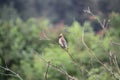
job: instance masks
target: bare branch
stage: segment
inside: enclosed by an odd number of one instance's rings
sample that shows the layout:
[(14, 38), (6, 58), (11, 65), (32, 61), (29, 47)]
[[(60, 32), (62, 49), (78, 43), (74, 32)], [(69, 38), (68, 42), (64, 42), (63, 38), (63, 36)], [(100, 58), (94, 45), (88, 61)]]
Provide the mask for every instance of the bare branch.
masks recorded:
[(110, 64), (112, 67), (112, 59), (113, 55), (111, 51), (110, 50), (109, 55)]
[(80, 70), (80, 71), (84, 71), (88, 73), (89, 71), (86, 69), (82, 69), (81, 65), (80, 65), (76, 59), (72, 56), (68, 50), (66, 51), (69, 56), (73, 62)]
[(42, 60), (43, 61), (48, 64), (48, 62), (50, 66), (59, 72), (64, 75), (70, 80), (77, 80), (77, 78), (71, 76), (64, 70), (60, 67), (56, 65), (55, 65), (50, 62), (46, 60), (42, 57), (40, 55), (40, 57)]
[(16, 77), (16, 76), (12, 74), (8, 74), (0, 73), (2, 75), (9, 76)]
[(50, 60), (48, 63), (47, 69), (45, 73), (45, 80), (48, 80), (48, 75), (47, 77), (49, 68), (50, 64)]
[(99, 20), (101, 19), (97, 18), (97, 16), (92, 13), (89, 7), (85, 10), (83, 10), (84, 12), (89, 14), (93, 16), (100, 24), (103, 30), (105, 27), (105, 21), (102, 23), (103, 22)]
[(116, 55), (114, 55), (112, 59), (113, 62), (119, 74), (120, 74), (120, 70), (118, 64)]
[(82, 38), (83, 45), (87, 48), (85, 49), (88, 49), (89, 52), (88, 52), (90, 56), (94, 56), (98, 63), (100, 63), (105, 69), (111, 73), (116, 80), (118, 80), (118, 79), (115, 75), (115, 73), (111, 70), (103, 63), (101, 61), (95, 54), (87, 45), (84, 40), (84, 35), (85, 27), (83, 27)]
[[(10, 72), (13, 74), (4, 74), (3, 72), (3, 75), (13, 76), (19, 78), (21, 80), (23, 80), (21, 76), (15, 72), (8, 68), (6, 63), (5, 61), (6, 67), (0, 66), (0, 68)], [(2, 74), (1, 72), (0, 74)]]
[(112, 42), (111, 43), (111, 44), (120, 46), (120, 43)]

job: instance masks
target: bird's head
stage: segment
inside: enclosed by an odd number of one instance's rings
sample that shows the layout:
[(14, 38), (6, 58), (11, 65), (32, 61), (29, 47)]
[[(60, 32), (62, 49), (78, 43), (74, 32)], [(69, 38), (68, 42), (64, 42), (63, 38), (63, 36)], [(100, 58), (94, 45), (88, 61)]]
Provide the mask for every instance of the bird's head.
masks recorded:
[(63, 37), (63, 36), (62, 32), (59, 36), (59, 38)]

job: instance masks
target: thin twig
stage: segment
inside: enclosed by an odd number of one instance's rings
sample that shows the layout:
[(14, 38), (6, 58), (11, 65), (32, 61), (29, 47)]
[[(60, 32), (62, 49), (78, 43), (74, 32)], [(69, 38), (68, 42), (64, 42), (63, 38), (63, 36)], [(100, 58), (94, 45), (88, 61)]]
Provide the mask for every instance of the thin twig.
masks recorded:
[[(71, 55), (69, 51), (68, 50), (66, 51), (69, 56), (73, 62), (80, 70), (81, 71), (83, 71), (83, 69), (82, 69), (80, 65), (75, 58)], [(86, 69), (84, 69), (85, 72), (89, 73), (87, 72), (90, 72)]]
[[(92, 67), (93, 68), (94, 68), (94, 64), (92, 62), (92, 58), (91, 56), (90, 63)], [(95, 74), (94, 77), (95, 75), (94, 79), (97, 80), (98, 80)]]
[(67, 77), (69, 78), (67, 79), (74, 80), (78, 80), (76, 78), (71, 76), (64, 70), (60, 67), (51, 63), (50, 64), (49, 61), (45, 60), (44, 58), (40, 56), (40, 57), (42, 60), (43, 61), (48, 64), (49, 63), (49, 64), (51, 67), (55, 69), (59, 72)]
[(89, 73), (89, 71), (81, 66), (78, 62), (71, 54), (68, 49), (64, 49), (67, 53), (74, 64), (81, 72), (82, 76), (84, 76), (84, 75), (83, 71), (87, 73)]
[(120, 46), (120, 43), (112, 42), (110, 43), (116, 45)]
[(118, 79), (115, 75), (113, 71), (109, 69), (106, 65), (103, 64), (105, 63), (102, 63), (92, 50), (88, 47), (84, 40), (84, 35), (85, 27), (83, 27), (82, 38), (83, 45), (87, 48), (85, 49), (88, 49), (89, 53), (88, 51), (89, 55), (94, 56), (97, 61), (98, 62), (108, 71), (112, 74), (115, 79), (118, 80)]
[(104, 23), (101, 22), (99, 18), (96, 17), (96, 15), (94, 15), (91, 11), (89, 7), (87, 8), (89, 9), (84, 10), (84, 12), (89, 14), (93, 16), (94, 18), (95, 16), (95, 18), (100, 24), (103, 30), (105, 27)]
[(16, 77), (16, 76), (12, 74), (8, 74), (0, 73), (1, 75), (10, 76)]
[(117, 70), (120, 75), (120, 70), (118, 64), (116, 55), (114, 55), (113, 59), (112, 59), (114, 64), (117, 69)]
[[(85, 27), (83, 27), (82, 37), (82, 41), (85, 47), (90, 51), (89, 54), (95, 57), (96, 60), (102, 65), (103, 65), (104, 68), (111, 73), (116, 80), (118, 80), (118, 79), (115, 75), (113, 71), (109, 69), (105, 64), (104, 66), (104, 62), (103, 64), (100, 60), (95, 54), (87, 45), (84, 40), (84, 33)], [(83, 11), (91, 15), (96, 18), (99, 23), (104, 31), (105, 29), (105, 25), (109, 26), (107, 25), (109, 24), (105, 24), (105, 19), (103, 23), (100, 21), (100, 19), (95, 16), (91, 11), (89, 7), (87, 8), (89, 9)], [(111, 43), (114, 44), (119, 45), (120, 47), (120, 44), (116, 43)], [(117, 59), (115, 65), (119, 65), (117, 63)], [(119, 68), (119, 67), (118, 66), (118, 68)]]
[(112, 61), (113, 55), (111, 51), (110, 50), (109, 55), (110, 64), (112, 67)]
[(47, 65), (48, 65), (47, 68), (46, 72), (45, 73), (45, 80), (48, 80), (48, 72), (50, 64), (50, 60)]
[[(21, 76), (7, 67), (7, 64), (6, 67), (0, 66), (0, 68), (10, 72), (13, 74), (5, 74), (3, 75), (8, 75), (11, 76), (9, 75), (13, 76), (13, 75), (20, 79), (21, 80), (23, 80)], [(6, 65), (6, 62), (5, 63)]]
[(77, 65), (78, 65), (77, 61), (75, 60), (73, 56), (72, 56), (68, 50), (66, 51), (69, 56), (73, 62)]

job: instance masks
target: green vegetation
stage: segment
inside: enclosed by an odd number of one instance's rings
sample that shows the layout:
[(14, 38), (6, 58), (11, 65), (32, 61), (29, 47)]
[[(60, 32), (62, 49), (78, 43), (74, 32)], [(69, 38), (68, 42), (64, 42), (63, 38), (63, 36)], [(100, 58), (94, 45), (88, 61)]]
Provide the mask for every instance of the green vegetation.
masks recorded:
[[(47, 67), (47, 63), (43, 61), (42, 57), (43, 58), (51, 63), (60, 67), (70, 75), (75, 77), (79, 80), (114, 80), (114, 78), (116, 78), (120, 79), (120, 72), (119, 68), (120, 64), (120, 53), (119, 55), (120, 49), (119, 41), (120, 37), (120, 14), (116, 13), (112, 13), (110, 17), (110, 26), (106, 31), (105, 35), (100, 34), (96, 35), (90, 26), (90, 22), (86, 22), (84, 26), (82, 26), (76, 21), (73, 22), (71, 26), (67, 27), (69, 26), (64, 27), (64, 30), (60, 31), (59, 27), (55, 28), (50, 27), (52, 26), (52, 25), (48, 19), (42, 18), (37, 19), (35, 18), (31, 18), (26, 21), (22, 21), (21, 19), (17, 17), (9, 20), (3, 19), (0, 20), (0, 66), (6, 67), (7, 64), (8, 68), (19, 74), (23, 79), (24, 80), (44, 80), (44, 78), (46, 71)], [(74, 64), (73, 60), (70, 57), (65, 50), (62, 49), (58, 44), (58, 43), (57, 39), (60, 32), (64, 34), (67, 39), (70, 53), (80, 66), (80, 68)], [(54, 68), (50, 65), (47, 75), (48, 76), (48, 80), (66, 80), (66, 76), (59, 72)], [(3, 74), (10, 74), (10, 72), (0, 68), (0, 79), (5, 80), (19, 80), (18, 78), (6, 75)], [(99, 59), (104, 65), (100, 64), (97, 59)], [(114, 73), (115, 74), (110, 74), (112, 73), (107, 70), (108, 69)], [(113, 62), (117, 59), (117, 63)], [(112, 57), (110, 53), (114, 55)], [(107, 69), (104, 69), (106, 65)], [(84, 45), (87, 44), (87, 47)], [(83, 35), (84, 32), (84, 37)]]

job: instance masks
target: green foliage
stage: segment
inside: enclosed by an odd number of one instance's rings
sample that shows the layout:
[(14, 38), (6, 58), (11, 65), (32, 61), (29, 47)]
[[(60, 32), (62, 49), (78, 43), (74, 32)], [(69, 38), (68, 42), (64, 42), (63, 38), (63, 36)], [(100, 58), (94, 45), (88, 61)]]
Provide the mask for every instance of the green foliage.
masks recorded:
[[(43, 48), (41, 47), (43, 43), (39, 41), (40, 36), (40, 32), (48, 26), (48, 20), (44, 19), (37, 19), (39, 20), (34, 19), (30, 19), (25, 22), (24, 22), (19, 18), (15, 19), (17, 20), (9, 20), (11, 21), (2, 20), (2, 22), (0, 24), (1, 28), (0, 26), (0, 59), (2, 60), (1, 64), (3, 65), (5, 64), (4, 61), (5, 60), (9, 66), (10, 67), (12, 68), (14, 65), (18, 67), (21, 66), (21, 69), (16, 70), (21, 73), (23, 73), (20, 71), (24, 68), (23, 72), (28, 66), (28, 69), (32, 69), (33, 68), (29, 68), (30, 64), (26, 64), (26, 58), (31, 64), (31, 60), (30, 60), (32, 56), (32, 54), (34, 50), (40, 52), (42, 52)], [(31, 73), (27, 72), (26, 74), (25, 77), (29, 76), (30, 75), (31, 76), (33, 72), (32, 70), (27, 70), (31, 72)], [(29, 75), (27, 75), (27, 73), (29, 73)], [(29, 80), (28, 77), (27, 79)], [(39, 23), (40, 22), (42, 23)], [(22, 60), (24, 61), (21, 61)], [(23, 65), (25, 66), (22, 66)]]
[[(120, 16), (117, 14), (113, 13), (111, 16), (111, 22), (109, 30), (108, 28), (105, 35), (97, 35), (95, 34), (90, 26), (89, 22), (87, 22), (82, 26), (76, 21), (74, 21), (72, 25), (70, 27), (66, 27), (66, 28), (68, 32), (63, 33), (67, 39), (68, 43), (68, 49), (70, 53), (80, 66), (80, 70), (78, 66), (74, 65), (73, 61), (65, 50), (60, 47), (57, 40), (58, 36), (59, 29), (58, 27), (58, 32), (54, 32), (55, 33), (49, 32), (50, 28), (48, 28), (49, 24), (49, 20), (43, 18), (37, 19), (33, 18), (29, 19), (28, 20), (23, 22), (20, 18), (12, 19), (9, 21), (3, 20), (0, 24), (0, 65), (5, 67), (5, 61), (10, 69), (20, 74), (21, 77), (25, 80), (44, 80), (44, 78), (47, 67), (48, 64), (41, 59), (42, 56), (45, 60), (52, 62), (51, 63), (60, 67), (64, 70), (68, 72), (70, 75), (75, 77), (79, 80), (114, 80), (113, 76), (111, 76), (110, 72), (107, 71), (96, 59), (94, 55), (100, 60), (110, 69), (114, 71), (116, 77), (119, 78), (119, 75), (118, 70), (116, 65), (112, 64), (110, 64), (109, 55), (110, 50), (115, 55), (117, 56), (118, 66), (120, 65), (120, 61), (119, 55), (120, 57), (119, 51), (120, 46), (111, 44), (111, 41), (119, 41), (119, 31), (118, 29)], [(59, 72), (51, 66), (50, 65), (48, 72), (48, 79), (51, 80), (66, 80), (66, 76)], [(43, 35), (40, 34), (43, 32), (46, 31), (47, 35), (46, 36), (50, 39), (46, 40), (47, 39), (40, 40), (40, 39)], [(18, 80), (17, 78), (11, 77), (7, 77), (7, 80)], [(6, 76), (0, 74), (0, 78), (2, 79), (6, 79)], [(1, 68), (0, 69), (1, 72), (6, 73)], [(86, 69), (89, 72), (85, 72)], [(84, 39), (84, 43), (83, 45), (83, 41)], [(87, 47), (85, 45), (86, 43)], [(112, 27), (115, 26), (117, 27)], [(84, 37), (83, 35), (84, 32)], [(53, 30), (54, 31), (54, 27)]]
[(119, 38), (120, 36), (120, 32), (119, 28), (120, 30), (119, 24), (120, 26), (120, 14), (118, 13), (112, 13), (110, 17), (111, 19), (111, 24), (110, 22), (111, 26), (111, 30), (112, 34), (110, 35), (112, 35), (119, 36), (114, 38)]
[(117, 29), (119, 29), (120, 21), (119, 23), (120, 18), (120, 14), (118, 13), (114, 13), (114, 11), (111, 15), (111, 26)]
[(89, 73), (89, 77), (88, 80), (114, 80), (112, 76), (111, 77), (107, 71), (106, 73), (106, 70), (102, 67), (98, 68), (92, 68)]

